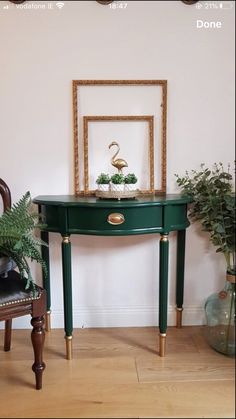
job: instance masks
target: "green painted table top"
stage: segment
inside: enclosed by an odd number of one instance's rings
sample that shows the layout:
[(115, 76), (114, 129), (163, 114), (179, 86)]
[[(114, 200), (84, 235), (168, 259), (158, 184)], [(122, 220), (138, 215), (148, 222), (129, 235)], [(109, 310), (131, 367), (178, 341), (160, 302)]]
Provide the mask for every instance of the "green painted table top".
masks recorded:
[(178, 194), (167, 194), (162, 196), (152, 195), (147, 195), (138, 197), (134, 199), (123, 199), (119, 201), (114, 199), (100, 199), (95, 197), (87, 196), (82, 197), (73, 195), (52, 195), (38, 196), (33, 199), (34, 204), (42, 205), (69, 206), (75, 206), (84, 207), (82, 206), (91, 207), (108, 207), (112, 208), (140, 206), (158, 206), (178, 204), (186, 204), (191, 202), (191, 199), (189, 197)]

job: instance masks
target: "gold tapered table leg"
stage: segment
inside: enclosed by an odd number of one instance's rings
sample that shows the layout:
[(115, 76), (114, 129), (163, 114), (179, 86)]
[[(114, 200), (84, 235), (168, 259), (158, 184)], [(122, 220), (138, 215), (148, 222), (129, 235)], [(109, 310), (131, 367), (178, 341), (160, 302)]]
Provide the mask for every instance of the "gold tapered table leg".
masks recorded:
[(48, 332), (52, 331), (51, 330), (51, 312), (50, 310), (46, 312), (45, 321), (45, 330)]
[(65, 336), (66, 342), (66, 358), (67, 360), (71, 360), (72, 358), (72, 336)]
[(182, 326), (182, 316), (183, 308), (178, 308), (177, 306), (176, 311), (176, 326), (177, 328), (181, 328)]
[(159, 337), (160, 347), (160, 351), (159, 353), (161, 357), (164, 357), (165, 356), (166, 346), (166, 334), (164, 333), (160, 333)]

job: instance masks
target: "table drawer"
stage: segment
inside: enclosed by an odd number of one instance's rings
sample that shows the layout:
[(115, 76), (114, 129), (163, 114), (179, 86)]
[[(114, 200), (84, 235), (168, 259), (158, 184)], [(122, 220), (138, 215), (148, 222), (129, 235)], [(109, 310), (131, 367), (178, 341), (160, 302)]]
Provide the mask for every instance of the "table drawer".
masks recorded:
[(114, 208), (100, 208), (90, 207), (74, 207), (68, 208), (68, 232), (71, 233), (90, 234), (101, 235), (116, 235), (139, 234), (153, 232), (161, 232), (163, 225), (163, 208), (159, 206), (145, 207), (146, 206), (124, 208), (120, 207)]

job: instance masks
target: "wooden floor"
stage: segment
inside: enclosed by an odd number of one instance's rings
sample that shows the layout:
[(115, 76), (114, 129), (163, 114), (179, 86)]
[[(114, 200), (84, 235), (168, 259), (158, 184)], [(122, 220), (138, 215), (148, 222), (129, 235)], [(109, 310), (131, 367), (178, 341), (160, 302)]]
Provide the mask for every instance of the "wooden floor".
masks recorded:
[[(184, 327), (180, 330), (169, 326), (167, 340), (167, 353), (165, 358), (158, 357), (158, 328), (141, 328), (78, 329), (74, 331), (73, 360), (68, 362), (65, 358), (65, 350), (64, 333), (62, 329), (53, 330), (46, 336), (44, 357), (47, 365), (43, 379), (43, 389), (39, 391), (34, 390), (34, 376), (31, 370), (32, 360), (32, 351), (29, 330), (15, 330), (13, 334), (12, 351), (7, 353), (0, 352), (0, 418), (155, 418), (235, 418), (234, 391), (234, 359), (222, 355), (209, 348), (204, 339), (202, 327)], [(3, 331), (0, 331), (0, 338), (3, 338)]]

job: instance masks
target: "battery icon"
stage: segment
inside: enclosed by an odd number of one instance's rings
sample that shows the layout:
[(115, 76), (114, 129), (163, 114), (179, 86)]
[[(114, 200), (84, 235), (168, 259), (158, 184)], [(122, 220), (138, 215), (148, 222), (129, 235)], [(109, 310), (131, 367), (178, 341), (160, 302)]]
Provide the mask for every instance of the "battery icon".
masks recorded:
[(231, 1), (226, 1), (219, 3), (219, 8), (222, 9), (232, 9), (233, 7), (233, 2)]

